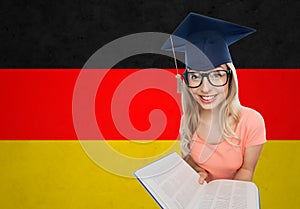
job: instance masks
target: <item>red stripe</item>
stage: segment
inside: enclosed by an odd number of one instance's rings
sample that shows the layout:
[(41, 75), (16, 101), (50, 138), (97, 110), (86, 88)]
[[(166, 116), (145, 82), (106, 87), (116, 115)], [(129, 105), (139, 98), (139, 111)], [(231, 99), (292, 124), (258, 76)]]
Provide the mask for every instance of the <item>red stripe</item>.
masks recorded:
[[(0, 130), (0, 140), (25, 140), (29, 139), (50, 140), (76, 140), (77, 138), (73, 124), (72, 111), (72, 100), (74, 88), (80, 69), (2, 69), (0, 72), (0, 86), (1, 100), (0, 107), (1, 111)], [(300, 140), (300, 131), (297, 125), (297, 120), (300, 115), (299, 107), (300, 103), (296, 85), (300, 77), (300, 69), (242, 69), (238, 71), (240, 100), (243, 105), (251, 107), (259, 111), (265, 119), (268, 139), (289, 139)], [(180, 115), (179, 110), (172, 98), (162, 91), (153, 89), (149, 89), (140, 93), (132, 102), (133, 109), (130, 113), (132, 121), (138, 129), (146, 129), (150, 125), (142, 121), (145, 121), (151, 108), (160, 108), (164, 109), (166, 116), (171, 118), (168, 122), (166, 130), (159, 139), (175, 139), (178, 132)], [(98, 123), (101, 124), (101, 130), (105, 139), (124, 139), (114, 125), (110, 110), (110, 101), (114, 91), (123, 78), (138, 70), (120, 69), (110, 71), (106, 78), (100, 86), (97, 94), (95, 110)], [(106, 98), (105, 102), (100, 98)], [(143, 102), (147, 97), (147, 103)], [(101, 120), (105, 117), (105, 122)]]
[(259, 111), (263, 116), (265, 120), (267, 132), (267, 139), (287, 139), (300, 140), (300, 131), (298, 126), (298, 122), (300, 115), (299, 109), (300, 105), (299, 94), (297, 85), (300, 78), (300, 69), (244, 69), (238, 71), (239, 87), (239, 94), (240, 100), (243, 105), (251, 107)]
[(80, 70), (40, 70), (36, 69), (32, 70), (24, 70), (15, 69), (11, 70), (0, 70), (0, 82), (1, 102), (0, 106), (1, 112), (1, 126), (0, 139), (76, 139), (76, 135), (73, 127), (72, 116), (72, 92), (76, 79), (79, 74)]

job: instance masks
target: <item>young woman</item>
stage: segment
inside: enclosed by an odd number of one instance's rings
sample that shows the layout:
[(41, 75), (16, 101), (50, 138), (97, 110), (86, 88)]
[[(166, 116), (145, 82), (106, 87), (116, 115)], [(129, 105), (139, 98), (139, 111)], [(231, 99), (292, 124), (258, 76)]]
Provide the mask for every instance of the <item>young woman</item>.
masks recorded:
[(252, 179), (256, 164), (265, 141), (265, 128), (264, 121), (260, 114), (254, 110), (240, 105), (238, 97), (238, 87), (236, 71), (232, 63), (226, 63), (209, 71), (204, 72), (187, 69), (183, 76), (185, 82), (182, 93), (183, 101), (183, 113), (181, 131), (181, 141), (183, 157), (199, 174), (200, 178), (199, 182), (202, 184), (204, 180), (209, 181), (215, 179), (231, 179), (251, 181)]
[(241, 105), (238, 98), (238, 84), (236, 70), (233, 64), (229, 51), (228, 46), (254, 32), (256, 30), (214, 18), (192, 13), (190, 13), (177, 28), (168, 41), (164, 45), (161, 49), (168, 50), (173, 50), (174, 56), (176, 51), (185, 52), (185, 59), (186, 69), (183, 74), (184, 82), (182, 90), (182, 103), (183, 113), (180, 130), (181, 138), (181, 147), (183, 158), (199, 173), (201, 185), (204, 181), (210, 181), (214, 179), (232, 179), (250, 181), (252, 180), (255, 168), (261, 152), (263, 145), (266, 141), (265, 126), (262, 116), (256, 111)]

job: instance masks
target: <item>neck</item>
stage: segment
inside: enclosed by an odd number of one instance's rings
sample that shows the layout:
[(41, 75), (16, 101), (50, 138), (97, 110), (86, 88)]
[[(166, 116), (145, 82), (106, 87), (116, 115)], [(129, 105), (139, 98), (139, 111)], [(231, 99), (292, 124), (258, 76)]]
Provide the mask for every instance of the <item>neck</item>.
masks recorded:
[(208, 143), (212, 144), (216, 144), (220, 143), (223, 139), (222, 134), (222, 128), (220, 125), (220, 117), (222, 117), (221, 113), (219, 108), (216, 108), (212, 110), (205, 110), (201, 109), (199, 115), (200, 113), (200, 122), (198, 126), (197, 132), (200, 137)]
[(202, 122), (207, 123), (214, 123), (218, 122), (220, 117), (221, 117), (220, 108), (215, 108), (212, 110), (200, 109), (200, 110), (199, 114)]

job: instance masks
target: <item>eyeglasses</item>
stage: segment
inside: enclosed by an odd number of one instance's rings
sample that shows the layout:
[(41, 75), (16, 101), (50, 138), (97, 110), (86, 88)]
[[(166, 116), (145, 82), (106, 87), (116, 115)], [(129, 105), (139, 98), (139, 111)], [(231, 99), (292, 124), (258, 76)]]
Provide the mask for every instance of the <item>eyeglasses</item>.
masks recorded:
[(229, 79), (231, 75), (231, 70), (229, 67), (229, 70), (224, 70), (226, 69), (221, 70), (217, 70), (211, 71), (207, 73), (193, 72), (186, 70), (182, 75), (187, 86), (191, 88), (196, 88), (200, 86), (203, 82), (204, 77), (208, 77), (207, 78), (209, 82), (212, 86), (219, 87), (223, 86), (227, 84)]

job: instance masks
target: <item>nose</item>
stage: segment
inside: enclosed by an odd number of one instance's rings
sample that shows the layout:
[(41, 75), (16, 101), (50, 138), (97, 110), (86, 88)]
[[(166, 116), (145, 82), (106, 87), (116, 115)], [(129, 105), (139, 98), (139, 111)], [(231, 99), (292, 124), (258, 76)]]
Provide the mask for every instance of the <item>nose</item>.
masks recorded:
[(211, 85), (209, 82), (207, 77), (204, 77), (201, 85), (200, 86), (202, 92), (205, 93), (209, 92)]

